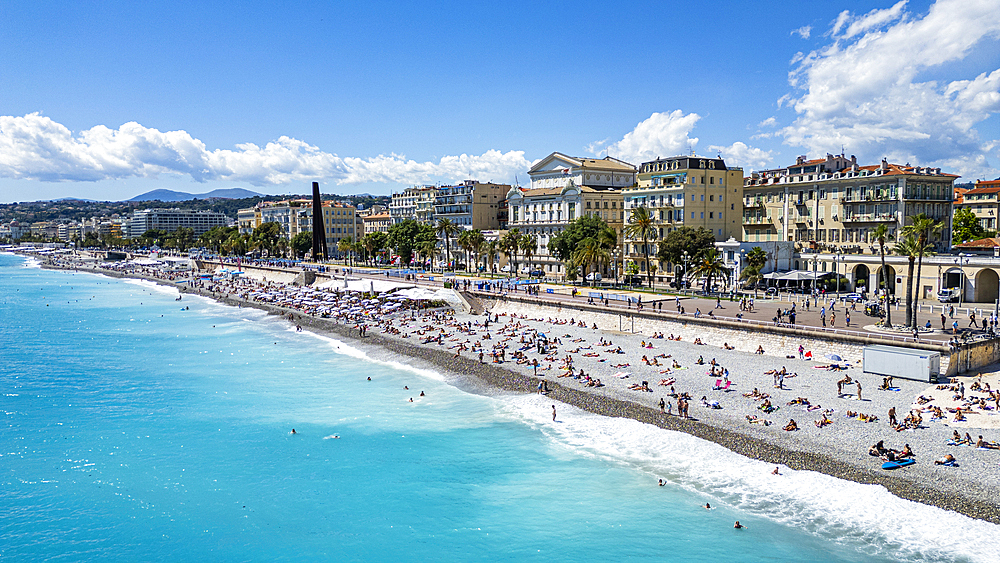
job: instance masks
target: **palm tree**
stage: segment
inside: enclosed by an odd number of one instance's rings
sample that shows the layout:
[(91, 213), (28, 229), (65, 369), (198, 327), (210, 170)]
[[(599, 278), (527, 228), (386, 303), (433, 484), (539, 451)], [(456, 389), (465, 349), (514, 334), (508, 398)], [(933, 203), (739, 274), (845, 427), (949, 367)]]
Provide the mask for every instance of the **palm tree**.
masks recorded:
[(477, 229), (469, 231), (468, 242), (470, 251), (474, 253), (477, 259), (476, 262), (478, 264), (483, 247), (485, 242), (485, 238), (481, 230)]
[(421, 256), (424, 262), (430, 261), (433, 269), (433, 258), (436, 248), (436, 241), (432, 240), (424, 240), (418, 243), (415, 249)]
[(486, 253), (489, 260), (489, 268), (492, 274), (496, 274), (496, 263), (500, 245), (498, 240), (494, 239), (486, 243)]
[(610, 254), (607, 249), (598, 240), (591, 237), (587, 237), (580, 242), (573, 254), (571, 264), (567, 264), (567, 269), (576, 265), (580, 265), (584, 266), (584, 279), (591, 271), (593, 266), (596, 264), (599, 270), (602, 264), (607, 264), (610, 260)]
[(499, 250), (508, 256), (510, 273), (516, 274), (517, 270), (516, 258), (520, 243), (520, 233), (519, 229), (515, 228), (508, 231), (499, 241)]
[(913, 315), (913, 276), (917, 254), (918, 254), (916, 238), (911, 234), (904, 232), (902, 239), (897, 241), (892, 250), (896, 254), (908, 257), (908, 266), (906, 295), (905, 326), (911, 326)]
[(450, 238), (458, 233), (462, 229), (452, 221), (446, 218), (443, 218), (438, 220), (435, 228), (438, 234), (444, 237), (446, 252), (446, 269), (450, 264)]
[[(918, 285), (916, 299), (919, 299), (919, 287), (922, 265), (922, 256), (933, 254), (927, 250), (934, 247), (928, 242), (932, 235), (939, 234), (944, 227), (943, 223), (932, 220), (923, 213), (911, 217), (912, 223), (911, 225), (904, 227), (904, 232), (908, 232), (916, 235), (918, 255), (916, 281)], [(917, 327), (917, 322), (915, 314), (911, 325), (915, 330)]]
[(346, 262), (350, 265), (351, 252), (353, 248), (353, 241), (352, 237), (346, 237), (338, 241), (337, 250), (342, 253), (346, 254), (345, 262)]
[(625, 235), (630, 238), (642, 240), (642, 250), (645, 257), (646, 268), (648, 281), (651, 288), (653, 284), (652, 277), (653, 273), (650, 267), (650, 250), (648, 242), (649, 238), (656, 236), (656, 229), (654, 225), (654, 219), (648, 208), (641, 206), (632, 210), (627, 224), (624, 229)]
[(462, 249), (465, 254), (465, 270), (468, 271), (470, 259), (469, 258), (471, 247), (471, 241), (474, 231), (470, 230), (463, 230), (459, 235), (457, 239), (457, 245)]
[(882, 283), (884, 283), (886, 295), (885, 306), (886, 315), (885, 320), (885, 325), (888, 329), (892, 327), (891, 320), (891, 310), (889, 306), (888, 290), (889, 284), (886, 277), (885, 248), (886, 242), (889, 237), (888, 228), (885, 224), (881, 224), (874, 230), (873, 235), (878, 242), (880, 247)]
[(711, 293), (713, 286), (713, 278), (716, 276), (725, 276), (729, 271), (725, 264), (722, 254), (716, 248), (711, 248), (704, 251), (696, 260), (693, 272), (697, 277), (706, 276), (706, 281), (705, 290)]
[(525, 234), (520, 237), (518, 242), (522, 253), (524, 256), (530, 271), (531, 267), (531, 259), (538, 247), (537, 235), (533, 234)]

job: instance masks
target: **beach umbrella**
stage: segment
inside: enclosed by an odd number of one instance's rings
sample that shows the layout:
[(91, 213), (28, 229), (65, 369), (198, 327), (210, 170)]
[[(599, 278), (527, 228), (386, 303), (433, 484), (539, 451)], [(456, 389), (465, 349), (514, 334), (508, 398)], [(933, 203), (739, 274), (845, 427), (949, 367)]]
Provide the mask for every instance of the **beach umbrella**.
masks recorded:
[(842, 357), (836, 354), (828, 354), (824, 356), (829, 360), (839, 362), (843, 361)]

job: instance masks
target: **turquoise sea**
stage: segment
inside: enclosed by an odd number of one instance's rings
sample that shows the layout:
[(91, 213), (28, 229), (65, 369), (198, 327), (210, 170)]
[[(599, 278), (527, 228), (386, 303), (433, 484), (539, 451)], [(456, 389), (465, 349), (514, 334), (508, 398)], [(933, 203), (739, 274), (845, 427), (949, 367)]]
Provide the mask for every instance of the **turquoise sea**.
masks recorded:
[[(771, 466), (743, 458), (713, 444), (630, 421), (600, 417), (559, 404), (559, 422), (551, 422), (551, 401), (537, 396), (482, 395), (432, 370), (407, 366), (407, 361), (293, 329), (286, 323), (255, 310), (225, 307), (148, 283), (41, 269), (20, 257), (0, 254), (0, 413), (0, 561), (620, 561), (997, 561), (997, 550), (988, 548), (999, 527), (893, 497), (878, 487), (859, 485), (804, 471), (770, 476)], [(733, 530), (735, 519), (748, 528)]]

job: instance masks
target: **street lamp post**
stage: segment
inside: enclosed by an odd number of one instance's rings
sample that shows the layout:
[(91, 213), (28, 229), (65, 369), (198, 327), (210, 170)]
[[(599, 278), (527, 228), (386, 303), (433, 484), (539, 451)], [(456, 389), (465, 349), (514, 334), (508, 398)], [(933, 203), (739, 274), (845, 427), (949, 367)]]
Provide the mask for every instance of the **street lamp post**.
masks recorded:
[(840, 294), (839, 263), (844, 259), (844, 255), (838, 251), (834, 256), (835, 274), (837, 281), (837, 298), (839, 301)]
[(684, 267), (684, 273), (680, 284), (679, 285), (678, 289), (683, 289), (684, 282), (686, 279), (688, 273), (688, 269), (689, 253), (685, 249), (682, 254), (685, 266)]

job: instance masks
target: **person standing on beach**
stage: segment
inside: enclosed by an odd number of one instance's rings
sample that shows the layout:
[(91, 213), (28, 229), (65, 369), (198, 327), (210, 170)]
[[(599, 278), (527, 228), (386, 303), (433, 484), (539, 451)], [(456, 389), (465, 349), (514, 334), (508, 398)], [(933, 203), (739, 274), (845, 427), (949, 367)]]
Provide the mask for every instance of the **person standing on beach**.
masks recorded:
[(552, 420), (555, 421), (556, 421), (556, 409), (555, 405), (552, 405)]
[(857, 397), (860, 402), (862, 399), (862, 386), (860, 380), (858, 380), (857, 382), (856, 380), (857, 392)]
[(659, 401), (659, 407), (662, 415), (665, 411), (665, 402), (663, 398), (661, 396), (661, 399)]

